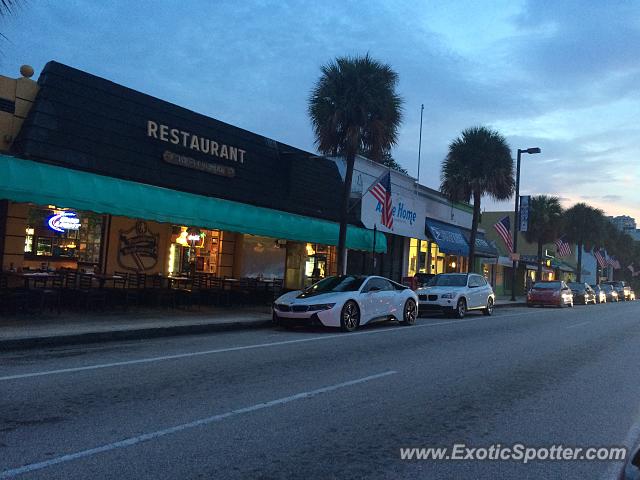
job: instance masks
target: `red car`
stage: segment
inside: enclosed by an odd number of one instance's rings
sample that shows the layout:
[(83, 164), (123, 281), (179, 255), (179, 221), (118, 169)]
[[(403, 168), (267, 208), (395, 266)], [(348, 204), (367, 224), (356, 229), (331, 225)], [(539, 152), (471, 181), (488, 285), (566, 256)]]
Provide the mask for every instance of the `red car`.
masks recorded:
[(536, 305), (545, 305), (562, 307), (566, 306), (573, 307), (574, 302), (573, 295), (571, 290), (564, 281), (543, 281), (535, 283), (531, 290), (527, 294), (527, 306), (532, 307)]

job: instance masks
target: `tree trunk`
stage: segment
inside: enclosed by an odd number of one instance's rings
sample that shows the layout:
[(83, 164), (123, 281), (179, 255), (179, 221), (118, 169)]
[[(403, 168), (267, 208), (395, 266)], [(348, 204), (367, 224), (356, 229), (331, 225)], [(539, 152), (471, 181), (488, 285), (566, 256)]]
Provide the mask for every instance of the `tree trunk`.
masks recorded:
[(346, 238), (348, 219), (348, 211), (351, 192), (351, 186), (355, 160), (355, 154), (348, 154), (346, 157), (346, 170), (343, 188), (343, 195), (341, 209), (339, 234), (337, 250), (337, 271), (338, 275), (346, 274), (346, 259), (347, 255), (346, 242)]
[(536, 281), (541, 281), (542, 277), (542, 266), (543, 268), (542, 261), (543, 263), (542, 257), (543, 243), (541, 239), (539, 239), (538, 242), (538, 248), (537, 259), (538, 263), (537, 268), (537, 274)]
[(470, 238), (469, 252), (468, 267), (468, 272), (473, 272), (475, 267), (475, 257), (476, 241), (480, 212), (480, 206), (481, 196), (480, 192), (474, 192), (473, 196), (474, 200), (472, 226)]
[(576, 281), (581, 283), (582, 265), (582, 254), (583, 246), (582, 242), (578, 242), (577, 246), (578, 250), (577, 269), (577, 277)]

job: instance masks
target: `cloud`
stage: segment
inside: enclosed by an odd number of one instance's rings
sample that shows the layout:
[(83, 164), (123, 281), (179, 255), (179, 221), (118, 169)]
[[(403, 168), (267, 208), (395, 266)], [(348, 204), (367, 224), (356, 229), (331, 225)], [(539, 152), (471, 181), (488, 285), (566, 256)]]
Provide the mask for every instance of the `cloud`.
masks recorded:
[(371, 1), (366, 3), (332, 0), (321, 2), (285, 1), (186, 1), (174, 5), (148, 1), (135, 2), (77, 0), (73, 2), (29, 2), (16, 16), (0, 19), (2, 32), (8, 37), (0, 63), (5, 74), (16, 74), (19, 64), (32, 63), (38, 71), (47, 60), (54, 59), (297, 147), (314, 150), (314, 140), (306, 109), (309, 92), (320, 73), (320, 66), (338, 55), (367, 53), (390, 64), (400, 75), (399, 93), (405, 98), (403, 123), (393, 156), (414, 175), (417, 170), (420, 105), (424, 105), (421, 181), (434, 188), (439, 185), (440, 165), (450, 141), (466, 127), (485, 124), (504, 132), (513, 149), (540, 146), (543, 154), (523, 157), (522, 192), (555, 194), (571, 202), (587, 194), (611, 209), (625, 208), (638, 213), (640, 176), (637, 113), (640, 109), (640, 65), (637, 61), (637, 47), (640, 43), (640, 3), (625, 1), (564, 0), (494, 1), (491, 8), (480, 2)]

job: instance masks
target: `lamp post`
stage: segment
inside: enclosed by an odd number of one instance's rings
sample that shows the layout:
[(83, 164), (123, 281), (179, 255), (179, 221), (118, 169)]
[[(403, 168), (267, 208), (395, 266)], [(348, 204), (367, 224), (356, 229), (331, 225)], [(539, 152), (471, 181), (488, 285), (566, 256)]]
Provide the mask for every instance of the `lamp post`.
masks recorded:
[[(521, 155), (522, 153), (533, 154), (537, 154), (541, 152), (541, 148), (536, 147), (525, 149), (518, 149), (517, 152), (516, 180), (515, 195), (514, 222), (513, 229), (513, 254), (517, 254), (517, 242), (520, 219), (519, 218), (519, 193), (520, 173)], [(515, 293), (516, 281), (516, 276), (517, 262), (514, 255), (512, 266), (512, 284), (511, 301), (516, 301)]]

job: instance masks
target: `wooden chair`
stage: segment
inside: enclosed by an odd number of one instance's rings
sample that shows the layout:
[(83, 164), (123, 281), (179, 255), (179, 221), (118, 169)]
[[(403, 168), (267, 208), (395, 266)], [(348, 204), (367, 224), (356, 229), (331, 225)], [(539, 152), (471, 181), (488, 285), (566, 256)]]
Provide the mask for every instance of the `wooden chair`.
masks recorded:
[(36, 278), (33, 282), (33, 288), (31, 291), (39, 310), (41, 312), (48, 308), (52, 311), (55, 309), (59, 315), (61, 312), (62, 300), (64, 281), (64, 276), (60, 274), (50, 278)]
[(8, 278), (0, 273), (0, 312), (5, 313), (13, 313), (19, 311), (27, 312), (29, 308), (29, 299), (26, 288), (10, 288), (8, 285)]
[(100, 306), (103, 311), (106, 307), (107, 301), (107, 293), (104, 289), (96, 288), (93, 283), (94, 277), (89, 274), (81, 273), (79, 277), (78, 289), (74, 292), (78, 295), (78, 300), (86, 310), (92, 309), (97, 306)]
[(156, 275), (147, 275), (145, 282), (145, 288), (146, 296), (152, 305), (166, 307), (170, 306), (176, 309), (176, 290), (165, 287), (162, 276)]

